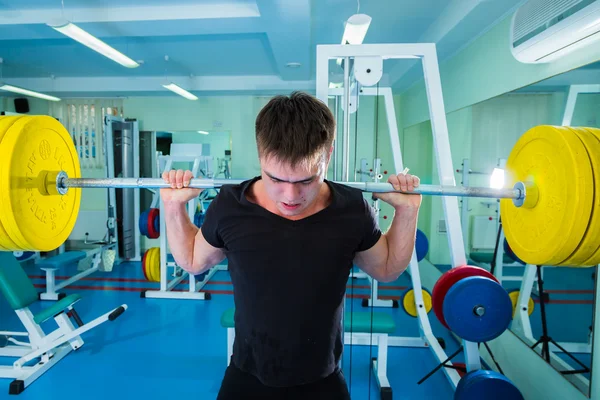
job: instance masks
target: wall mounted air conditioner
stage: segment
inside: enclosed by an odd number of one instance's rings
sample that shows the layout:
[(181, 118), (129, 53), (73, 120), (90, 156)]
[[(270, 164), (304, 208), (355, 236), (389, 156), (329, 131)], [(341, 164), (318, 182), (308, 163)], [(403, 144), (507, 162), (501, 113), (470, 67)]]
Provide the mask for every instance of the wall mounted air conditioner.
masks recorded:
[(516, 59), (524, 63), (543, 63), (555, 60), (574, 50), (588, 45), (600, 39), (600, 0), (530, 0), (517, 9), (513, 16), (510, 31), (510, 40), (511, 52)]

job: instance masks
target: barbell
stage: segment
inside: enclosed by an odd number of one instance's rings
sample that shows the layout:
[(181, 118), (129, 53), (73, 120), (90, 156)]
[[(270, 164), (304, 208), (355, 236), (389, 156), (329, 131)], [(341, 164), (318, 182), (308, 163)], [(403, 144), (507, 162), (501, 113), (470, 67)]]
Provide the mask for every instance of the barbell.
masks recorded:
[[(573, 128), (542, 125), (531, 129), (522, 135), (508, 157), (506, 167), (505, 187), (500, 189), (473, 187), (422, 185), (407, 194), (493, 198), (500, 199), (500, 211), (508, 243), (518, 257), (529, 264), (564, 266), (592, 266), (600, 263), (600, 193), (594, 189), (600, 187), (600, 130), (591, 128)], [(157, 178), (119, 178), (97, 179), (82, 178), (79, 160), (72, 138), (60, 122), (50, 116), (2, 116), (0, 122), (0, 250), (15, 251), (49, 251), (58, 247), (68, 238), (74, 227), (79, 211), (82, 188), (170, 188), (169, 184)], [(353, 182), (337, 182), (367, 192), (395, 192), (390, 183)], [(227, 184), (238, 184), (243, 180), (194, 179), (190, 181), (192, 188), (217, 188)]]

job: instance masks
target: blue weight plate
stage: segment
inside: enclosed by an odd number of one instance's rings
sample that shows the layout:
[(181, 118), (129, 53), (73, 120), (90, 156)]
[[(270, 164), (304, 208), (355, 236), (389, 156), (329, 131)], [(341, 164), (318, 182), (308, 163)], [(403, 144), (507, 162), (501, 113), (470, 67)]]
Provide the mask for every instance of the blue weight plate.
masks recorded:
[(482, 399), (491, 400), (524, 400), (524, 398), (516, 386), (506, 377), (494, 371), (484, 370), (479, 370), (470, 372), (463, 377), (457, 386), (457, 390), (455, 391), (454, 400), (478, 400)]
[(148, 235), (147, 223), (148, 215), (149, 211), (148, 210), (144, 211), (140, 214), (139, 223), (139, 229), (141, 234), (147, 237)]
[[(512, 318), (512, 303), (506, 290), (496, 282), (488, 278), (479, 276), (471, 276), (463, 279), (455, 283), (448, 291), (443, 302), (443, 314), (449, 328), (460, 337), (468, 341), (477, 342), (486, 342), (500, 336), (508, 327)], [(484, 315), (477, 315), (475, 310), (483, 306)]]
[(418, 261), (420, 261), (425, 257), (428, 252), (429, 244), (428, 240), (425, 234), (421, 230), (417, 230), (416, 237), (416, 249), (417, 257)]
[(511, 259), (522, 264), (526, 264), (519, 258), (518, 258), (508, 243), (508, 242), (505, 237), (503, 248), (506, 255)]

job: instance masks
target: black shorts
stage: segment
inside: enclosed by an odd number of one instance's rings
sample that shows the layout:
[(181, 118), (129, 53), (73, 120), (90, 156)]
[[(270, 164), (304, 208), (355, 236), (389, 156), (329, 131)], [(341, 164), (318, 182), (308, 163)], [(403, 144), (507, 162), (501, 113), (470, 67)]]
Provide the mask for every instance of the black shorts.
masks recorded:
[(351, 400), (345, 379), (342, 372), (338, 370), (322, 380), (309, 384), (305, 385), (283, 388), (265, 386), (255, 377), (242, 371), (231, 364), (226, 370), (218, 396), (216, 400), (244, 400), (249, 399), (272, 400), (343, 400)]

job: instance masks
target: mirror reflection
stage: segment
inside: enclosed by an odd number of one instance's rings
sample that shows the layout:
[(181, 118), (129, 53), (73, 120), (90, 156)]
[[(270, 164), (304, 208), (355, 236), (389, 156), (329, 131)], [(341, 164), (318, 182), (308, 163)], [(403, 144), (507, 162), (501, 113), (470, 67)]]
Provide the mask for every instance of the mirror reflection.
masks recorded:
[[(490, 270), (509, 293), (514, 307), (513, 321), (508, 329), (586, 395), (590, 393), (592, 361), (592, 345), (597, 266), (582, 268), (569, 265), (558, 267), (539, 265), (527, 265), (515, 255), (508, 242), (499, 216), (499, 202), (474, 199), (461, 199), (463, 229), (468, 245), (468, 254), (472, 263)], [(510, 152), (521, 136), (530, 129), (542, 125), (589, 128), (591, 139), (600, 141), (600, 133), (593, 129), (600, 127), (600, 64), (594, 63), (544, 80), (471, 106), (473, 139), (470, 157), (463, 159), (457, 171), (457, 181), (465, 185), (494, 185), (500, 179)], [(592, 167), (597, 166), (598, 153), (586, 146), (588, 153), (576, 155), (591, 160)], [(591, 218), (585, 218), (578, 222), (586, 230)], [(547, 155), (549, 162), (560, 163), (560, 159), (552, 162), (552, 155)], [(553, 224), (568, 224), (557, 219)]]

